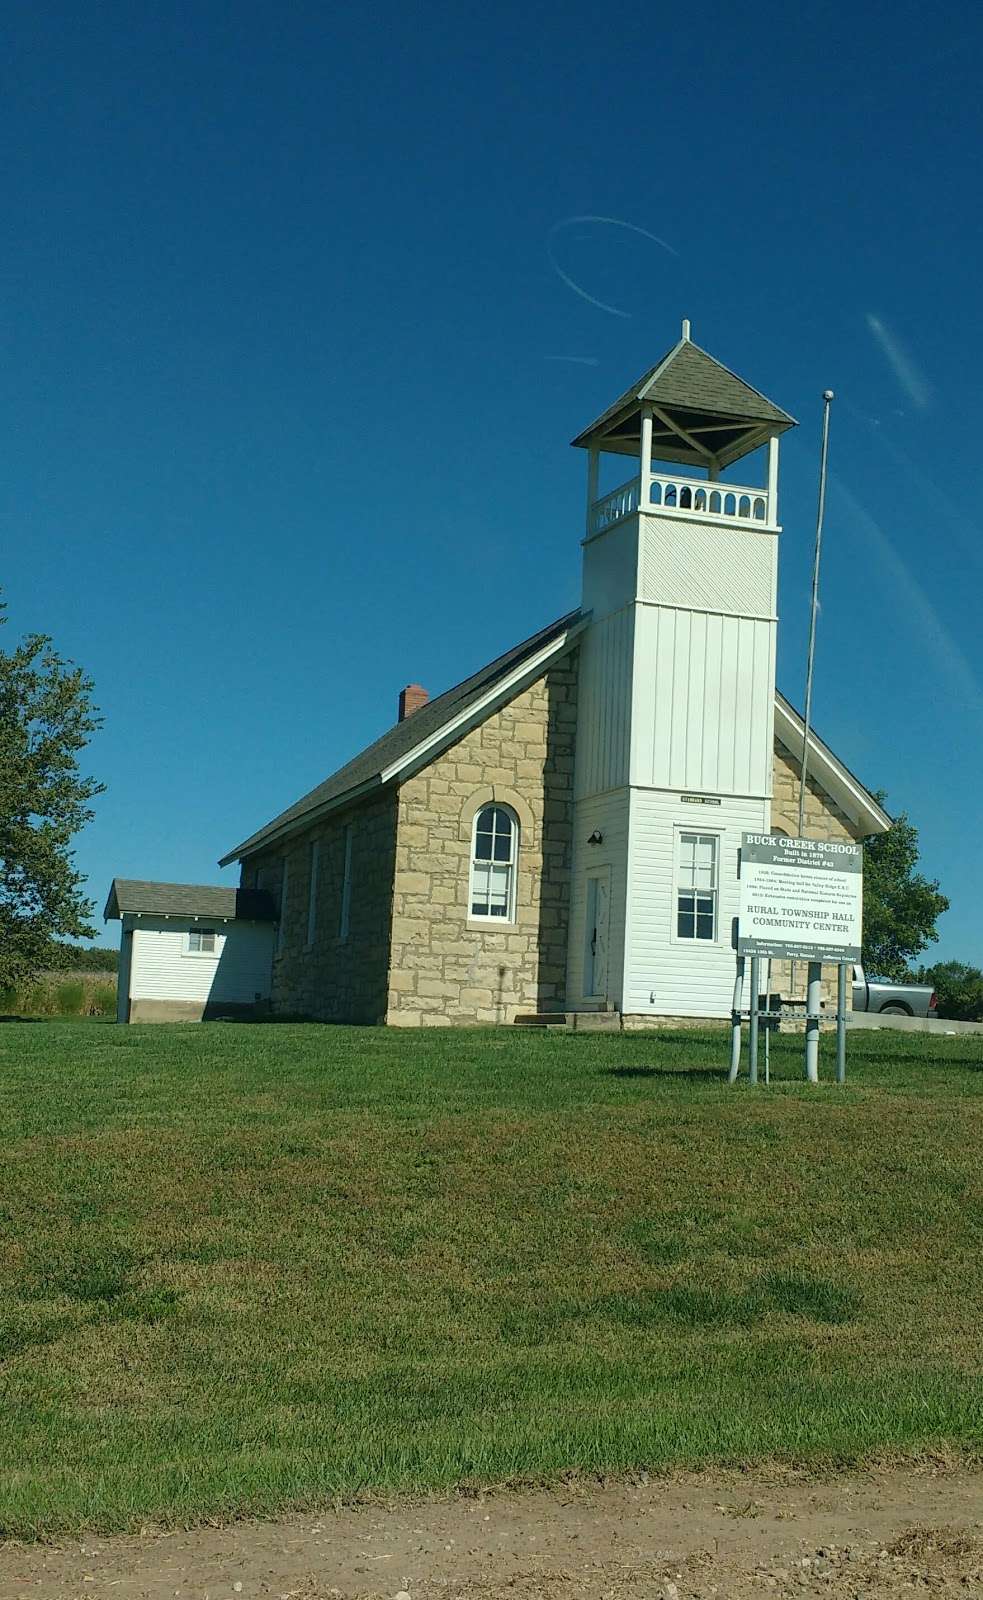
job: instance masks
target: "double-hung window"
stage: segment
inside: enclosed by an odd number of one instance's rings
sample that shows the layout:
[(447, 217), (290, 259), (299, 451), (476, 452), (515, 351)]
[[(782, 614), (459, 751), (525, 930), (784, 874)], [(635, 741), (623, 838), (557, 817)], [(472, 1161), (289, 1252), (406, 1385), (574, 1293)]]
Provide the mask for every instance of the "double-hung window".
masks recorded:
[(712, 834), (682, 833), (679, 839), (679, 858), (677, 884), (677, 935), (678, 939), (712, 941), (717, 937), (718, 906), (718, 837)]
[(518, 822), (511, 810), (501, 805), (490, 804), (477, 811), (474, 822), (469, 892), (469, 907), (471, 917), (504, 922), (514, 921), (515, 911), (516, 872), (518, 855)]
[(192, 954), (214, 954), (216, 947), (216, 931), (211, 929), (194, 928), (188, 931), (188, 952)]

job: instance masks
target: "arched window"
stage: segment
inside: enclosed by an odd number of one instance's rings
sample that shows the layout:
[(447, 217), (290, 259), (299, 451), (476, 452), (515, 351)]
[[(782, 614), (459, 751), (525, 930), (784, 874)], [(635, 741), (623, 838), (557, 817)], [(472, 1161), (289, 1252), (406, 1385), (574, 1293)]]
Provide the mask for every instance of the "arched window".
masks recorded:
[(481, 808), (475, 815), (472, 840), (469, 901), (470, 915), (475, 918), (506, 922), (514, 921), (516, 880), (519, 838), (518, 820), (510, 809), (498, 804), (490, 804)]

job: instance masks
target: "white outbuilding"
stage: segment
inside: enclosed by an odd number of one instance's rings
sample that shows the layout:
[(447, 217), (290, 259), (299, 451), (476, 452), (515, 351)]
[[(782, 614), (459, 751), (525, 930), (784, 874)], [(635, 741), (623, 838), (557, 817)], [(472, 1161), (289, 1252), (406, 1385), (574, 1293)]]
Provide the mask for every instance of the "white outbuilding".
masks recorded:
[(271, 896), (262, 891), (220, 886), (165, 883), (114, 878), (104, 910), (105, 920), (119, 919), (122, 925), (118, 987), (117, 1021), (124, 1022), (200, 1021), (215, 1018), (241, 1018), (264, 1015), (270, 999), (275, 910)]

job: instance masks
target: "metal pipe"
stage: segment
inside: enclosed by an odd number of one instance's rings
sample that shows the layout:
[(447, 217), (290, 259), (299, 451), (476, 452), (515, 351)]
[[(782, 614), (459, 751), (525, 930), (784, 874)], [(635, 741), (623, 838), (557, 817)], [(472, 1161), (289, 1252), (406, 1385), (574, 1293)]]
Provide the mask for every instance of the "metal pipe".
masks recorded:
[(805, 1069), (807, 1082), (815, 1084), (819, 1081), (818, 1069), (821, 1002), (821, 964), (816, 962), (808, 962), (807, 1008), (805, 1043)]
[[(827, 389), (823, 395), (824, 404), (814, 557), (811, 594), (809, 640), (808, 645), (802, 744), (800, 766), (800, 785), (797, 835), (804, 838), (804, 826), (808, 763), (808, 746), (811, 727), (811, 716), (822, 538), (826, 493), (830, 408), (835, 393)], [(796, 963), (793, 959), (790, 970), (790, 990), (794, 993), (796, 977)]]
[(765, 1033), (764, 1050), (765, 1076), (765, 1085), (770, 1086), (770, 1036), (775, 1025), (775, 1021), (772, 1015), (773, 1006), (771, 990), (772, 970), (772, 959), (769, 955), (765, 963), (765, 985), (766, 1005), (769, 1015)]
[(823, 523), (825, 510), (830, 406), (835, 394), (828, 389), (823, 395), (824, 403), (819, 484), (811, 601), (801, 764), (798, 824), (798, 836), (803, 837), (808, 758), (808, 743), (811, 726), (812, 697)]
[(749, 1077), (751, 1085), (756, 1085), (758, 1080), (759, 990), (760, 957), (752, 955), (750, 965), (751, 994), (750, 999), (749, 1056)]
[(836, 1060), (836, 1079), (838, 1084), (843, 1085), (846, 1079), (846, 999), (847, 965), (841, 961), (838, 965), (837, 982), (837, 1037)]
[(734, 1083), (738, 1078), (741, 1051), (742, 1013), (742, 1004), (745, 962), (745, 957), (738, 955), (732, 1007), (732, 1024), (731, 1061), (728, 1079), (728, 1083)]

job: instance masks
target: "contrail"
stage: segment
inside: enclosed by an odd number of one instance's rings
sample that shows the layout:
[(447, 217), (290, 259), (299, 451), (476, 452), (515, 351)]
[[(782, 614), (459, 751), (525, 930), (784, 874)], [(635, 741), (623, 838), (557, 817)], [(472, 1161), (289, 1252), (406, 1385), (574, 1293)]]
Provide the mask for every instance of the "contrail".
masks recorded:
[(880, 420), (865, 416), (845, 397), (841, 397), (843, 406), (855, 417), (864, 423), (898, 468), (905, 472), (923, 496), (934, 517), (943, 514), (953, 536), (958, 540), (963, 556), (978, 567), (983, 563), (983, 523), (969, 516), (950, 494), (925, 472), (880, 424)]
[(899, 589), (914, 626), (914, 632), (932, 648), (938, 662), (958, 692), (962, 707), (980, 713), (983, 709), (983, 690), (971, 666), (938, 613), (883, 529), (859, 502), (842, 480), (831, 478), (831, 484), (874, 547), (882, 567), (890, 573)]
[(912, 403), (920, 409), (925, 409), (930, 402), (931, 392), (928, 385), (918, 372), (897, 338), (874, 313), (868, 312), (866, 318), (868, 328), (884, 354), (899, 384)]
[(550, 262), (562, 282), (576, 294), (594, 307), (614, 316), (630, 319), (632, 314), (618, 307), (606, 303), (588, 293), (561, 267), (554, 254), (553, 241), (559, 232), (570, 227), (583, 224), (602, 225), (620, 228), (645, 238), (654, 243), (671, 255), (678, 257), (679, 253), (665, 241), (644, 228), (618, 218), (593, 215), (572, 216), (554, 224), (549, 233), (547, 241), (547, 251)]

